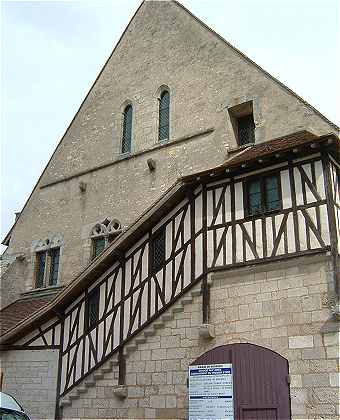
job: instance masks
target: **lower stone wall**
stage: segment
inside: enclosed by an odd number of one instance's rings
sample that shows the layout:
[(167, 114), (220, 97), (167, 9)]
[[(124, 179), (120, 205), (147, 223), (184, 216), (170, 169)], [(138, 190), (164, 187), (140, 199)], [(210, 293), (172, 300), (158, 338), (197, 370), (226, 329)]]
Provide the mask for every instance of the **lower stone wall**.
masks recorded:
[(57, 378), (58, 354), (58, 350), (16, 350), (16, 351), (1, 352), (1, 370), (3, 373), (3, 391), (15, 397), (32, 419), (54, 419), (55, 413)]
[(212, 339), (204, 339), (199, 336), (199, 328), (202, 322), (202, 298), (198, 297), (184, 307), (184, 311), (176, 314), (134, 351), (127, 358), (126, 371), (127, 399), (118, 398), (113, 391), (116, 382), (108, 380), (94, 387), (72, 402), (72, 406), (64, 408), (63, 418), (147, 418), (170, 419), (187, 418), (187, 370), (190, 363), (203, 353), (219, 345), (243, 342), (253, 343), (276, 351), (289, 360), (292, 418), (297, 419), (336, 419), (339, 413), (339, 337), (338, 326), (331, 318), (333, 279), (328, 258), (305, 257), (285, 262), (216, 273), (211, 276), (211, 322), (214, 326), (216, 336)]

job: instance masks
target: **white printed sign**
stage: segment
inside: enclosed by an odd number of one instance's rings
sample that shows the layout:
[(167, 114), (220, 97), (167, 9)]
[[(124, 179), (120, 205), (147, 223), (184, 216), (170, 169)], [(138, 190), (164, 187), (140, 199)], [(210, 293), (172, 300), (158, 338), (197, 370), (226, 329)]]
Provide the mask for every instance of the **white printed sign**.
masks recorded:
[(213, 364), (209, 365), (205, 365), (189, 366), (189, 420), (234, 420), (233, 395), (233, 377), (232, 364)]

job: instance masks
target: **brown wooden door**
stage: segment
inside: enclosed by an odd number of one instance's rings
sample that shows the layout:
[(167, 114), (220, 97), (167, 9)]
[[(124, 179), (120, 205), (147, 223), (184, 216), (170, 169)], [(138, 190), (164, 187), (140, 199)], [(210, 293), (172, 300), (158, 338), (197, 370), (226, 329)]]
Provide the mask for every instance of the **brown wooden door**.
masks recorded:
[(288, 380), (288, 361), (277, 353), (265, 348), (251, 344), (245, 343), (241, 343), (216, 347), (202, 355), (191, 365), (226, 363), (232, 363), (233, 367), (234, 397), (234, 411), (235, 419), (240, 420), (286, 420), (291, 419), (290, 406), (290, 397)]

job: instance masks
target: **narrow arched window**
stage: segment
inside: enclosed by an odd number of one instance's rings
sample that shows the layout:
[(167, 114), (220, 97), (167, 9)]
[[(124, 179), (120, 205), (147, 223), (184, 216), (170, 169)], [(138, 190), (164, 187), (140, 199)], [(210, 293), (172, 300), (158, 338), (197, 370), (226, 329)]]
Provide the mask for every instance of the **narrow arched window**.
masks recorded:
[(132, 125), (132, 114), (133, 110), (131, 105), (127, 105), (123, 113), (123, 125), (122, 146), (122, 153), (127, 153), (131, 152), (131, 147)]
[(162, 93), (159, 100), (159, 141), (163, 141), (169, 139), (169, 114), (170, 100), (170, 96), (169, 92), (165, 90)]

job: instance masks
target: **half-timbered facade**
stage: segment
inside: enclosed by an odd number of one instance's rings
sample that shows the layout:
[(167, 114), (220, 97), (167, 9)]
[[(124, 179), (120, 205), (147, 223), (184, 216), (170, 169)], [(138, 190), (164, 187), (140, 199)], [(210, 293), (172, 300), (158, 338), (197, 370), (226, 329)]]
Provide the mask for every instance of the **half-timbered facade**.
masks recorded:
[(203, 363), (231, 363), (234, 367), (234, 419), (294, 419), (335, 418), (339, 413), (339, 263), (340, 245), (339, 128), (223, 39), (175, 1), (143, 1), (71, 123), (3, 244), (8, 247), (2, 258), (0, 329), (2, 388), (20, 400), (34, 419), (125, 418), (188, 418), (188, 366)]
[[(117, 383), (112, 389), (126, 387), (126, 378), (130, 373), (126, 365), (126, 351), (132, 343), (145, 343), (144, 334), (147, 329), (166, 319), (169, 311), (194, 288), (202, 291), (200, 329), (215, 328), (210, 291), (213, 286), (209, 280), (215, 273), (232, 271), (246, 267), (287, 262), (289, 267), (299, 266), (299, 258), (323, 255), (332, 264), (326, 292), (329, 300), (336, 304), (338, 294), (339, 234), (339, 167), (338, 163), (339, 140), (330, 134), (319, 138), (303, 132), (290, 137), (273, 140), (265, 145), (252, 146), (241, 154), (230, 158), (224, 165), (183, 179), (166, 195), (158, 209), (149, 211), (132, 229), (116, 239), (105, 252), (94, 260), (88, 271), (84, 273), (34, 319), (22, 326), (28, 333), (22, 334), (20, 327), (4, 336), (2, 341), (16, 349), (58, 349), (58, 369), (56, 403), (57, 416), (63, 416), (61, 406), (67, 414), (67, 397), (78, 390), (88, 377), (116, 356), (117, 363)], [(329, 305), (325, 322), (333, 325), (336, 307)], [(208, 344), (214, 335), (210, 330), (205, 340)], [(295, 142), (295, 147), (285, 148), (285, 142)], [(250, 188), (257, 182), (260, 187), (254, 191)], [(17, 334), (24, 335), (18, 341)]]

